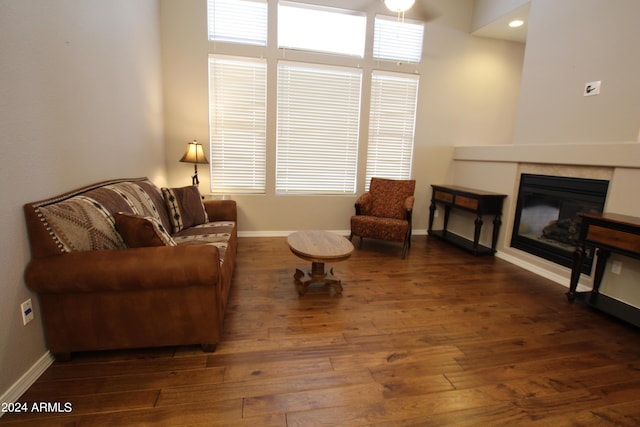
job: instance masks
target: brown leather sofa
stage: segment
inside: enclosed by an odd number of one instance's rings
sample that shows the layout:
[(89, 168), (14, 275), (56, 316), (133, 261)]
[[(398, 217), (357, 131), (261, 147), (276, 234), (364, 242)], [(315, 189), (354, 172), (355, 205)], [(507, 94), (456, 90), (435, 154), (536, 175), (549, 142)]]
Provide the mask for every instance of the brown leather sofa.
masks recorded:
[(38, 293), (40, 308), (49, 349), (58, 360), (68, 360), (72, 352), (93, 350), (188, 345), (198, 344), (206, 351), (214, 351), (220, 339), (237, 249), (236, 203), (231, 200), (202, 200), (196, 186), (161, 190), (145, 177), (102, 182), (24, 206), (32, 258), (25, 271), (25, 281), (28, 287)]

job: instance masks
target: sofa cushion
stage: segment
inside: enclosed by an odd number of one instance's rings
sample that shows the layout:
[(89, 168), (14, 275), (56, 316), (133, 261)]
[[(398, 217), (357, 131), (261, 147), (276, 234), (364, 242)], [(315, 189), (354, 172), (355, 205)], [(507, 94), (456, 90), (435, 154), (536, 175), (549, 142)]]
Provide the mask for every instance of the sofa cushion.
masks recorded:
[(117, 212), (114, 216), (116, 227), (123, 238), (127, 246), (131, 248), (139, 247), (160, 246), (176, 246), (176, 243), (168, 233), (159, 220), (155, 217), (138, 215), (124, 212)]
[(231, 221), (218, 221), (216, 222), (210, 222), (191, 227), (173, 235), (173, 238), (177, 245), (192, 245), (207, 244), (216, 246), (219, 250), (220, 262), (223, 263), (227, 247), (235, 226), (235, 222)]
[[(129, 206), (132, 212), (139, 215), (147, 217), (152, 217), (158, 220), (161, 220), (159, 212), (147, 190), (141, 187), (139, 183), (127, 182), (122, 182), (116, 184), (105, 186), (103, 188), (111, 191), (120, 196)], [(115, 213), (119, 211), (111, 211)]]
[(208, 222), (208, 217), (204, 207), (200, 193), (197, 186), (189, 186), (178, 188), (161, 188), (169, 214), (174, 234), (175, 233), (193, 226), (203, 224)]
[(405, 219), (406, 217), (404, 202), (406, 198), (414, 195), (415, 184), (415, 180), (394, 180), (379, 178), (372, 178), (370, 182), (370, 192), (372, 196), (371, 216), (400, 219)]

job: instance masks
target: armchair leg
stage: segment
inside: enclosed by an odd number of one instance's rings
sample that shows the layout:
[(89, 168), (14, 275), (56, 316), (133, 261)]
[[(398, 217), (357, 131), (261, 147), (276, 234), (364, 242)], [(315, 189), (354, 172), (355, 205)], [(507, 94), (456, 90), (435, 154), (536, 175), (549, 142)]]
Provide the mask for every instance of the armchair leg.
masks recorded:
[(405, 259), (407, 249), (411, 247), (411, 237), (412, 231), (410, 227), (405, 236), (402, 253), (402, 259)]

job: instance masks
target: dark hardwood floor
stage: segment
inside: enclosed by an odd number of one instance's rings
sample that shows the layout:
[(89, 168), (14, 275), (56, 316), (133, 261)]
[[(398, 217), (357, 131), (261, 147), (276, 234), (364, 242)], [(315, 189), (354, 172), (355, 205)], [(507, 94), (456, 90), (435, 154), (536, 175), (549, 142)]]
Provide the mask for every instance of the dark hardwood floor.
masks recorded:
[(19, 401), (71, 403), (71, 413), (5, 414), (0, 420), (0, 425), (51, 426), (153, 425), (174, 426), (436, 426), (441, 425), (640, 426), (640, 331), (578, 304), (568, 304), (564, 294), (568, 289), (493, 257), (474, 257), (439, 240), (416, 235), (405, 261), (400, 259), (400, 245), (368, 241), (348, 260), (332, 265), (345, 290), (342, 296), (330, 297), (324, 289), (313, 289), (299, 298), (293, 282), (294, 268), (308, 266), (289, 252), (284, 238), (241, 238), (235, 276), (226, 318), (225, 336), (215, 353), (202, 353), (198, 347), (169, 348), (76, 354), (69, 363), (54, 363)]

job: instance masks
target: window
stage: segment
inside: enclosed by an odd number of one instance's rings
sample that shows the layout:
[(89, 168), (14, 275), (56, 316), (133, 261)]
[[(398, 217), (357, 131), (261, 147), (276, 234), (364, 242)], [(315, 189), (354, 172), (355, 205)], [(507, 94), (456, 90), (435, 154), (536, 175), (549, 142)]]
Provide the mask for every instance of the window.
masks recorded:
[[(278, 194), (356, 194), (357, 176), (366, 176), (366, 190), (372, 176), (400, 179), (411, 178), (419, 76), (415, 75), (378, 71), (364, 75), (362, 69), (393, 68), (394, 64), (380, 61), (420, 62), (422, 53), (423, 23), (382, 16), (375, 16), (373, 48), (365, 51), (367, 13), (286, 0), (277, 1), (277, 18), (268, 23), (278, 27), (278, 39), (267, 39), (268, 3), (275, 6), (276, 0), (207, 0), (209, 32), (209, 91), (211, 166), (211, 192), (221, 194), (261, 194), (274, 191)], [(369, 138), (366, 143), (366, 162), (358, 162), (360, 137), (362, 86), (368, 86), (371, 81), (371, 100), (364, 110), (369, 112)], [(305, 51), (292, 53), (288, 57), (305, 58), (306, 63), (282, 60), (287, 54), (286, 49)], [(267, 88), (267, 67), (277, 73), (268, 80), (277, 86)], [(275, 141), (267, 140), (267, 126), (275, 135)], [(267, 153), (275, 155), (267, 167)], [(231, 52), (253, 57), (227, 56)], [(267, 106), (276, 110), (267, 112)]]
[(354, 194), (356, 185), (361, 83), (362, 73), (357, 69), (286, 62), (279, 62), (278, 68), (276, 192), (282, 194), (304, 193), (329, 194)]
[(366, 30), (366, 16), (362, 13), (338, 9), (324, 8), (316, 6), (280, 1), (278, 7), (278, 47), (283, 48), (298, 49), (363, 57), (365, 44)]
[(240, 58), (217, 55), (209, 55), (209, 96), (211, 151), (211, 192), (260, 193), (265, 192), (266, 155), (266, 61), (260, 59)]
[(208, 0), (208, 39), (214, 41), (222, 41), (249, 44), (262, 46), (266, 46), (267, 42), (267, 0)]
[(394, 179), (410, 179), (411, 173), (414, 136), (419, 77), (414, 75), (375, 71), (372, 75), (372, 84), (368, 147), (367, 151), (366, 190), (373, 176)]
[(398, 19), (379, 15), (375, 17), (374, 32), (374, 47), (373, 54), (374, 58), (378, 59), (419, 63), (421, 59), (424, 25), (418, 22), (399, 20)]

